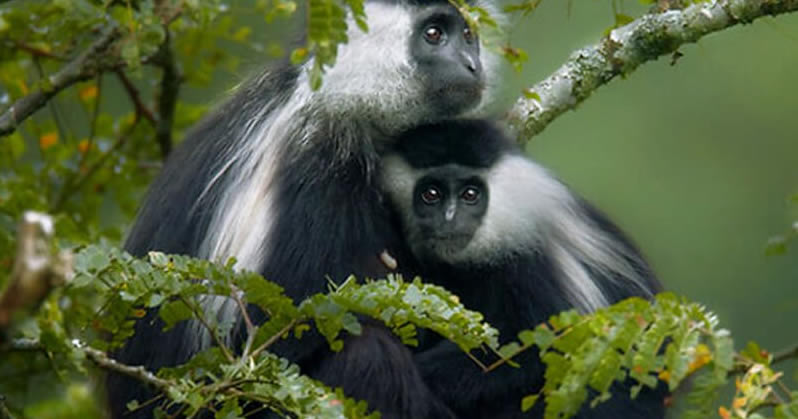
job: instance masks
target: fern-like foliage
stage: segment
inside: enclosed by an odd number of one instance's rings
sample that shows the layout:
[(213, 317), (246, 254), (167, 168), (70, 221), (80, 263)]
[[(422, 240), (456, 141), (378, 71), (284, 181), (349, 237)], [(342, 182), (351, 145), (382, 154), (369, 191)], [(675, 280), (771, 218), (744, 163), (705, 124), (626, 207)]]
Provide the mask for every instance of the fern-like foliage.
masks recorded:
[(506, 360), (536, 345), (540, 350), (540, 357), (546, 365), (546, 382), (540, 393), (527, 396), (522, 402), (522, 409), (528, 410), (543, 397), (546, 403), (545, 418), (571, 417), (588, 398), (590, 388), (598, 394), (590, 401), (594, 406), (610, 397), (610, 386), (617, 381), (633, 380), (631, 391), (633, 397), (644, 387), (654, 388), (663, 380), (672, 391), (689, 375), (702, 368), (702, 375), (697, 378), (689, 397), (692, 407), (688, 417), (708, 417), (718, 392), (733, 366), (733, 344), (728, 332), (718, 328), (717, 318), (702, 306), (677, 297), (670, 293), (659, 294), (652, 303), (639, 298), (632, 298), (583, 317), (572, 310), (551, 317), (547, 323), (519, 333), (519, 341), (502, 346), (498, 351)]

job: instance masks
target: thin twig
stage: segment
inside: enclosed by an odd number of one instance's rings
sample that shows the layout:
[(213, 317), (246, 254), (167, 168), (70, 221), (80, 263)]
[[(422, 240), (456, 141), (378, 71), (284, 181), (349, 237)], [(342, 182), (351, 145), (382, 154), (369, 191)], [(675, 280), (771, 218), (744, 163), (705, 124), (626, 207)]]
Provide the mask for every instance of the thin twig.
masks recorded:
[(7, 135), (15, 131), (18, 125), (47, 103), (53, 97), (66, 88), (78, 82), (90, 79), (98, 72), (98, 59), (119, 36), (120, 32), (115, 24), (105, 28), (101, 36), (84, 51), (60, 70), (48, 78), (48, 87), (40, 88), (16, 101), (4, 112), (0, 116), (0, 136)]
[[(772, 359), (769, 365), (774, 365), (789, 360), (798, 358), (798, 343), (792, 347), (787, 348), (774, 354)], [(734, 367), (730, 372), (730, 374), (737, 375), (746, 373), (751, 366), (755, 363), (750, 359), (737, 354), (737, 361)]]
[(751, 414), (764, 409), (773, 408), (783, 404), (773, 400), (767, 400), (769, 401), (765, 401), (760, 404), (756, 406), (756, 408), (749, 410), (747, 413)]
[(22, 338), (20, 339), (14, 339), (0, 347), (0, 351), (5, 352), (31, 352), (40, 351), (44, 350), (40, 343), (34, 339), (26, 339)]
[(247, 311), (245, 303), (241, 297), (242, 292), (237, 287), (233, 286), (231, 292), (231, 297), (237, 304), (244, 320), (247, 331), (247, 338), (241, 358), (244, 359), (248, 358), (257, 330), (257, 328), (252, 321)]
[(152, 111), (142, 102), (140, 93), (136, 87), (126, 75), (122, 69), (117, 69), (115, 73), (122, 84), (130, 99), (134, 106), (135, 111), (139, 113), (154, 126), (157, 126), (157, 121)]
[(190, 303), (187, 299), (180, 295), (179, 298), (192, 312), (195, 320), (199, 321), (206, 329), (213, 340), (223, 353), (227, 360), (232, 363), (235, 358), (233, 355), (216, 332), (215, 328), (210, 325), (205, 318), (205, 313), (200, 311), (197, 304)]
[(783, 392), (785, 397), (790, 401), (792, 401), (793, 397), (792, 396), (793, 393), (791, 389), (787, 387), (787, 385), (780, 379), (775, 382), (778, 388)]
[(798, 358), (798, 343), (794, 346), (780, 351), (774, 354), (771, 364), (776, 364), (787, 360), (792, 359)]
[(97, 128), (97, 124), (100, 112), (100, 107), (102, 95), (102, 73), (97, 75), (96, 82), (97, 94), (90, 118), (89, 133), (87, 141), (87, 146), (81, 155), (77, 166), (80, 171), (83, 168), (94, 144)]
[(13, 44), (15, 47), (28, 53), (35, 57), (47, 58), (59, 61), (65, 61), (68, 59), (63, 56), (47, 51), (41, 49), (30, 45), (20, 41), (15, 41)]
[[(67, 137), (67, 131), (59, 110), (54, 96), (52, 99), (47, 101), (47, 107), (51, 114), (59, 136), (62, 141), (66, 141)], [(46, 77), (44, 70), (38, 58), (34, 56), (33, 61), (35, 67), (40, 81)]]
[(61, 192), (52, 209), (53, 212), (60, 212), (64, 205), (74, 192), (81, 190), (85, 185), (94, 175), (99, 169), (103, 167), (110, 157), (128, 141), (133, 131), (140, 121), (140, 114), (136, 113), (134, 120), (125, 132), (117, 138), (114, 144), (91, 165), (86, 170), (77, 180), (73, 180), (65, 185), (61, 190)]
[(281, 336), (289, 331), (298, 323), (298, 319), (294, 319), (285, 326), (277, 333), (272, 336), (265, 342), (255, 349), (250, 356), (254, 358), (258, 355), (263, 351), (274, 344)]
[(464, 351), (464, 352), (474, 363), (478, 365), (483, 372), (490, 372), (489, 367), (484, 364), (469, 351)]
[(163, 379), (158, 377), (154, 374), (141, 366), (131, 366), (120, 363), (113, 359), (109, 358), (105, 352), (86, 346), (82, 347), (78, 347), (88, 356), (86, 357), (102, 368), (116, 372), (136, 379), (140, 381), (151, 385), (161, 391), (165, 391), (174, 386), (175, 384), (169, 380)]

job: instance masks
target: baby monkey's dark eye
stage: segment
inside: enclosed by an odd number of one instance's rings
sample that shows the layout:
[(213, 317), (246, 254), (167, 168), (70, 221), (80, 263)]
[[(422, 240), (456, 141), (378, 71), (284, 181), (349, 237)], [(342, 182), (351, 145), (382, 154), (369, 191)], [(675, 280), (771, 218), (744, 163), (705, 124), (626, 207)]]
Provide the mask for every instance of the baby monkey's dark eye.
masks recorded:
[(461, 193), (461, 199), (465, 202), (469, 204), (473, 204), (479, 201), (480, 193), (479, 189), (473, 186), (467, 186)]
[(421, 197), (424, 203), (430, 205), (437, 203), (441, 198), (441, 193), (435, 186), (429, 186), (421, 193)]

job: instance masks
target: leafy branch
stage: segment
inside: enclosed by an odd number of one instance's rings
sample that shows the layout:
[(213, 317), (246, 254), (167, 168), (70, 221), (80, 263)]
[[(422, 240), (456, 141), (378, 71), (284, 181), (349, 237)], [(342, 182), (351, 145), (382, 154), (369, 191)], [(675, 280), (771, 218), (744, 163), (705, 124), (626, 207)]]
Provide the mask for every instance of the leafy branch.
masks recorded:
[[(358, 284), (351, 278), (327, 294), (316, 294), (296, 307), (279, 286), (251, 273), (232, 271), (232, 263), (220, 267), (207, 261), (152, 252), (145, 263), (117, 250), (90, 246), (75, 255), (76, 277), (69, 288), (101, 287), (116, 303), (103, 306), (118, 308), (126, 303), (134, 313), (138, 307), (160, 307), (159, 312), (168, 328), (180, 321), (196, 319), (215, 337), (227, 332), (230, 326), (213, 324), (194, 301), (200, 296), (217, 295), (232, 298), (243, 314), (251, 303), (270, 315), (269, 321), (256, 326), (247, 314), (243, 316), (248, 335), (242, 355), (234, 357), (221, 338), (215, 338), (217, 346), (199, 354), (185, 365), (164, 371), (158, 376), (171, 377), (167, 397), (182, 404), (186, 415), (192, 415), (201, 409), (246, 400), (258, 401), (281, 412), (307, 415), (315, 411), (286, 405), (285, 399), (274, 395), (277, 389), (294, 388), (285, 379), (303, 380), (302, 391), (321, 391), (321, 385), (299, 375), (297, 368), (265, 351), (272, 345), (291, 332), (299, 339), (310, 321), (327, 339), (333, 350), (341, 350), (343, 343), (339, 336), (343, 330), (357, 335), (361, 328), (353, 313), (373, 316), (400, 333), (402, 339), (411, 344), (416, 333), (410, 322), (433, 325), (464, 348), (493, 343), (496, 331), (481, 323), (481, 315), (466, 310), (448, 293), (437, 287), (422, 284), (417, 280), (406, 282), (398, 277)], [(342, 405), (356, 417), (365, 415), (365, 406), (348, 401), (338, 392), (327, 391), (322, 399), (344, 400)], [(127, 327), (123, 322), (102, 321), (102, 329), (117, 330)], [(138, 378), (141, 371), (135, 368), (119, 371)], [(98, 313), (98, 317), (119, 318), (111, 315)], [(117, 368), (115, 364), (103, 363), (104, 367)], [(197, 377), (195, 371), (205, 371)]]
[[(437, 330), (465, 348), (495, 344), (496, 331), (484, 324), (480, 315), (464, 309), (451, 294), (438, 287), (423, 284), (417, 279), (409, 283), (398, 277), (358, 284), (353, 277), (340, 285), (332, 285), (329, 294), (318, 294), (296, 306), (283, 292), (282, 288), (253, 273), (233, 271), (232, 262), (221, 266), (202, 260), (153, 252), (143, 261), (115, 248), (92, 245), (74, 253), (73, 279), (63, 288), (53, 281), (39, 279), (34, 301), (68, 298), (78, 301), (92, 301), (91, 295), (100, 296), (106, 303), (93, 305), (100, 310), (80, 315), (63, 313), (57, 304), (48, 303), (41, 314), (66, 319), (65, 324), (54, 324), (49, 316), (39, 322), (40, 331), (31, 338), (16, 338), (0, 347), (0, 351), (32, 351), (67, 360), (65, 367), (80, 370), (84, 358), (101, 368), (126, 375), (152, 385), (162, 393), (183, 414), (191, 417), (204, 409), (240, 409), (253, 400), (283, 414), (329, 417), (367, 417), (367, 405), (346, 398), (339, 390), (332, 390), (300, 374), (299, 368), (266, 351), (275, 343), (290, 334), (300, 339), (311, 321), (326, 338), (334, 351), (342, 348), (341, 332), (360, 334), (360, 324), (353, 313), (375, 317), (399, 333), (405, 342), (414, 343), (415, 329), (411, 322)], [(141, 317), (143, 309), (157, 309), (167, 328), (181, 321), (198, 321), (213, 335), (216, 346), (200, 353), (184, 365), (160, 371), (157, 375), (138, 366), (119, 364), (103, 351), (117, 345), (132, 332), (131, 318)], [(246, 313), (243, 317), (248, 333), (244, 351), (239, 356), (226, 346), (231, 324), (214, 324), (214, 316), (204, 312), (197, 299), (211, 295), (234, 300), (243, 314), (251, 304), (269, 314), (269, 320), (257, 326)], [(28, 223), (39, 227), (35, 249), (50, 255), (54, 239), (51, 219), (40, 214)], [(48, 259), (36, 264), (36, 272), (51, 272), (57, 263)], [(11, 286), (2, 295), (18, 298), (30, 294), (17, 292), (20, 288)], [(29, 229), (20, 228), (20, 243), (30, 243), (25, 238)], [(139, 401), (128, 406), (135, 410), (153, 401)], [(92, 329), (87, 334), (82, 324), (92, 318)], [(10, 322), (4, 322), (3, 330), (15, 332)], [(7, 310), (9, 321), (16, 303)], [(16, 260), (30, 260), (23, 252)], [(105, 340), (108, 333), (114, 336), (110, 344)], [(33, 245), (21, 245), (21, 253)]]
[(121, 34), (118, 28), (113, 24), (104, 29), (100, 36), (88, 48), (67, 64), (60, 70), (47, 78), (47, 84), (14, 102), (7, 110), (0, 115), (0, 137), (12, 133), (18, 125), (39, 109), (47, 104), (49, 100), (65, 89), (79, 82), (90, 79), (97, 74), (101, 65), (99, 59)]

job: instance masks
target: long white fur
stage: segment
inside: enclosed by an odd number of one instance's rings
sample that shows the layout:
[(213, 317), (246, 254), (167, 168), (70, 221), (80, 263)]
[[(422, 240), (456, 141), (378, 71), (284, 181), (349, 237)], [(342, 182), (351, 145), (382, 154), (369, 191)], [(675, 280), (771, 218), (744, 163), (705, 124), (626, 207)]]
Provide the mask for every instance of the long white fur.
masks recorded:
[[(256, 271), (260, 269), (269, 246), (275, 245), (269, 239), (272, 228), (276, 188), (275, 170), (282, 158), (280, 146), (291, 140), (297, 148), (305, 146), (319, 126), (307, 122), (321, 117), (331, 124), (339, 120), (358, 125), (366, 133), (377, 133), (383, 138), (415, 124), (426, 122), (425, 117), (431, 110), (421, 105), (421, 86), (414, 78), (414, 66), (409, 59), (409, 38), (412, 32), (411, 9), (407, 6), (377, 2), (366, 2), (365, 7), (369, 28), (368, 32), (362, 31), (348, 18), (348, 43), (339, 47), (336, 65), (326, 70), (321, 89), (312, 92), (308, 79), (308, 71), (313, 65), (312, 60), (303, 66), (295, 90), (286, 103), (273, 113), (269, 113), (272, 106), (267, 102), (262, 113), (248, 122), (226, 156), (219, 156), (228, 162), (213, 176), (196, 205), (203, 205), (208, 191), (218, 182), (224, 182), (207, 235), (200, 247), (199, 257), (221, 262), (235, 256), (237, 269)], [(222, 297), (206, 297), (202, 303), (207, 313), (216, 313), (218, 321), (228, 321), (236, 316), (238, 308), (232, 300)], [(203, 326), (197, 324), (194, 345), (198, 350), (210, 345), (210, 336)], [(339, 141), (360, 141), (359, 146), (375, 146), (366, 139), (342, 137)], [(492, 59), (489, 53), (482, 53), (481, 58), (485, 64)], [(486, 91), (483, 97), (491, 96)]]
[[(602, 230), (591, 220), (569, 189), (538, 164), (522, 156), (509, 154), (503, 157), (488, 171), (475, 170), (475, 174), (483, 176), (489, 188), (489, 202), (487, 211), (473, 238), (466, 247), (440, 257), (452, 264), (471, 263), (500, 265), (511, 253), (532, 254), (538, 251), (547, 252), (551, 257), (570, 302), (580, 311), (589, 312), (607, 305), (608, 301), (591, 277), (589, 269), (628, 281), (644, 289), (642, 276), (629, 261), (636, 258), (624, 245)], [(397, 206), (408, 224), (412, 213), (413, 185), (431, 169), (418, 170), (411, 167), (398, 155), (390, 155), (383, 159), (382, 185), (389, 194), (392, 204)], [(405, 228), (409, 245), (414, 248), (412, 228)]]

